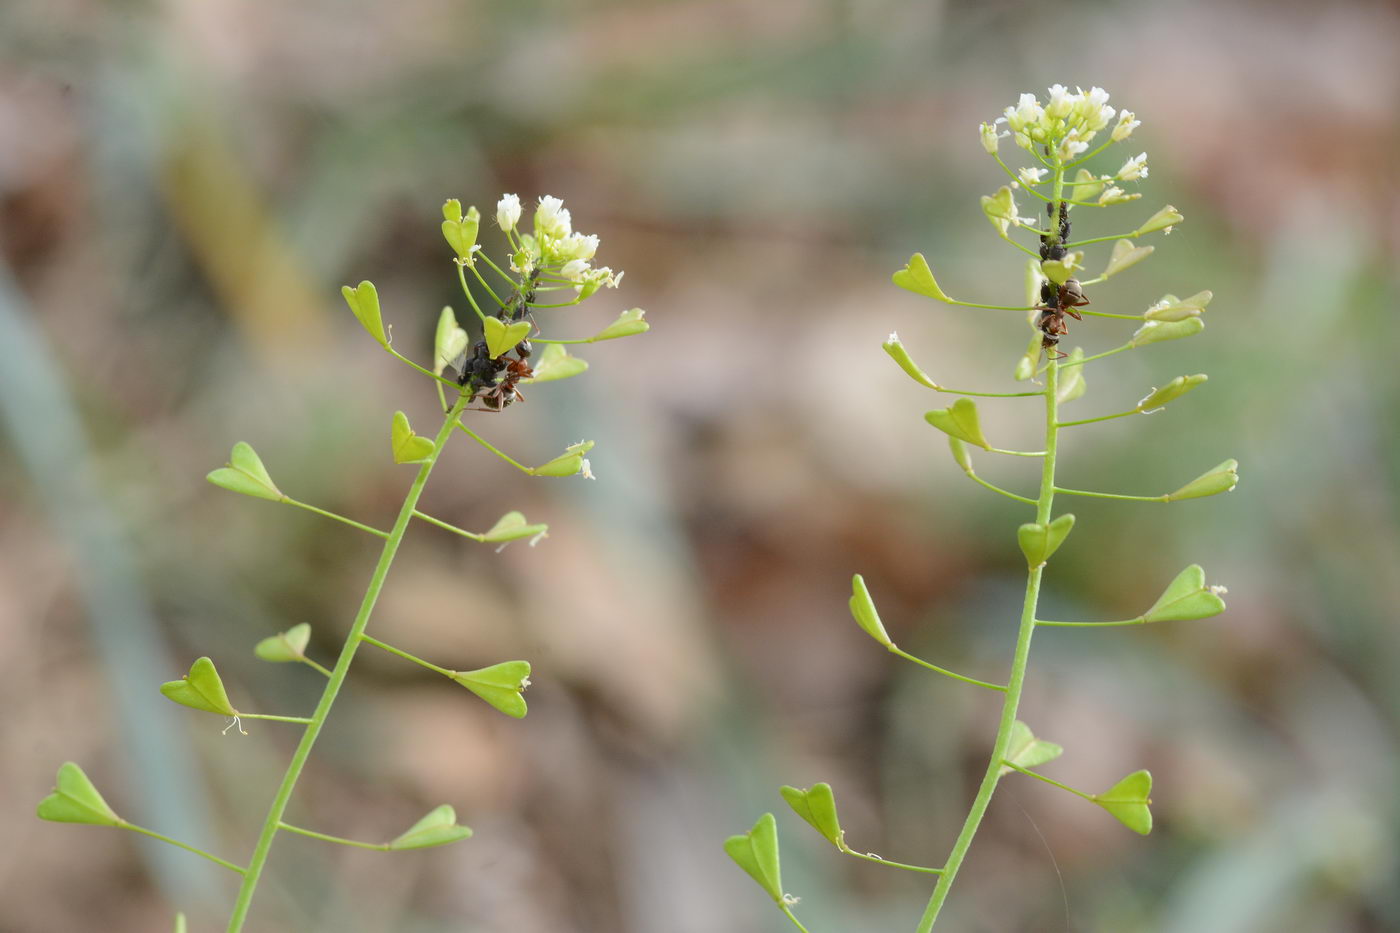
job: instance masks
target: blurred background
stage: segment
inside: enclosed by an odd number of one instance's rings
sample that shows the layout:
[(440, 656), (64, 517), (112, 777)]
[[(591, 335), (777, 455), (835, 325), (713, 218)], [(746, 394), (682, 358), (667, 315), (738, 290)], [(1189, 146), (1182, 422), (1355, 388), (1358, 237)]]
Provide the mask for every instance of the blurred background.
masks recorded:
[[(1215, 290), (1205, 334), (1095, 363), (1074, 418), (1119, 411), (1178, 374), (1206, 371), (1211, 382), (1160, 414), (1074, 429), (1062, 440), (1061, 482), (1079, 488), (1158, 495), (1233, 455), (1244, 479), (1232, 495), (1170, 506), (1072, 499), (1079, 525), (1046, 579), (1045, 617), (1120, 618), (1137, 614), (1189, 562), (1232, 591), (1221, 619), (1101, 632), (1047, 629), (1036, 637), (1022, 719), (1068, 750), (1046, 773), (1094, 792), (1141, 766), (1153, 770), (1156, 832), (1143, 840), (1088, 803), (1024, 779), (1001, 785), (939, 930), (1212, 933), (1397, 931), (1400, 540), (1395, 256), (1400, 234), (1400, 10), (1384, 3), (714, 1), (710, 2), (10, 0), (0, 6), (0, 863), (0, 931), (166, 931), (178, 907), (197, 931), (222, 929), (235, 886), (221, 869), (135, 835), (35, 820), (59, 762), (77, 760), (123, 816), (244, 862), (297, 736), (294, 726), (254, 722), (247, 738), (162, 699), (155, 688), (211, 654), (239, 707), (293, 715), (313, 708), (321, 678), (252, 657), (255, 641), (302, 621), (313, 624), (312, 657), (331, 662), (378, 554), (376, 540), (313, 515), (223, 493), (203, 481), (237, 439), (253, 442), (284, 492), (386, 528), (413, 475), (388, 457), (387, 422), (398, 407), (425, 431), (438, 408), (427, 381), (379, 351), (340, 302), (341, 283), (375, 280), (399, 348), (426, 361), (439, 308), (463, 305), (438, 221), (448, 196), (493, 212), (501, 192), (560, 196), (625, 283), (543, 322), (553, 336), (590, 335), (628, 306), (647, 308), (648, 336), (579, 349), (593, 369), (475, 424), (489, 439), (532, 464), (587, 436), (597, 481), (529, 479), (461, 440), (434, 472), (423, 509), (476, 530), (512, 507), (552, 527), (547, 541), (498, 553), (425, 525), (411, 529), (370, 627), (378, 636), (457, 670), (522, 656), (535, 664), (528, 719), (513, 722), (441, 678), (370, 648), (360, 655), (294, 800), (290, 820), (343, 837), (390, 839), (433, 805), (449, 801), (477, 836), (452, 848), (392, 856), (279, 837), (249, 930), (770, 933), (790, 926), (719, 847), (767, 809), (778, 812), (785, 885), (813, 933), (912, 930), (929, 892), (923, 878), (839, 856), (783, 806), (777, 785), (832, 782), (852, 846), (906, 862), (940, 863), (985, 766), (998, 700), (895, 660), (859, 632), (845, 611), (851, 573), (863, 572), (900, 646), (975, 677), (1004, 678), (1025, 577), (1013, 532), (1026, 509), (968, 484), (921, 413), (950, 402), (905, 378), (879, 348), (891, 329), (942, 384), (1004, 392), (1029, 333), (1021, 316), (946, 308), (893, 287), (888, 276), (920, 249), (952, 295), (1019, 304), (1023, 257), (997, 242), (976, 201), (1005, 180), (978, 145), (977, 124), (1047, 84), (1102, 85), (1144, 125), (1099, 167), (1149, 151), (1141, 203), (1076, 218), (1077, 237), (1127, 230), (1168, 202), (1188, 217), (1148, 262), (1092, 291), (1095, 308), (1136, 314), (1163, 294)], [(1033, 400), (982, 404), (994, 443), (1033, 449), (1042, 418)], [(1087, 318), (1064, 343), (1095, 353), (1124, 342), (1130, 323)], [(979, 473), (1022, 492), (1037, 484), (1035, 462), (980, 456)]]

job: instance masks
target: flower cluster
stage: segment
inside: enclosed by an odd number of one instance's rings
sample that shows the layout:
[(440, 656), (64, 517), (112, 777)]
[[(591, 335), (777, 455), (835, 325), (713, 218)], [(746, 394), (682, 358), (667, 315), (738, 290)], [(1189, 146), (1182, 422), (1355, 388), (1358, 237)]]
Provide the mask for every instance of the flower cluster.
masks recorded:
[[(1055, 149), (1062, 161), (1069, 161), (1086, 151), (1091, 140), (1112, 122), (1117, 111), (1107, 103), (1110, 94), (1096, 86), (1086, 92), (1080, 88), (1071, 93), (1065, 86), (1057, 84), (1049, 88), (1049, 99), (1043, 106), (1034, 94), (1024, 92), (1016, 105), (1007, 107), (1003, 116), (991, 124), (981, 124), (982, 145), (990, 153), (995, 153), (999, 136), (996, 125), (1005, 123), (1018, 146), (1029, 150), (1038, 145)], [(1111, 135), (1114, 142), (1127, 138), (1140, 123), (1131, 111), (1123, 111)]]
[(571, 283), (581, 298), (587, 297), (602, 287), (617, 287), (625, 273), (615, 273), (608, 267), (591, 267), (599, 243), (598, 236), (573, 232), (570, 212), (559, 198), (546, 195), (540, 198), (532, 219), (533, 233), (523, 233), (518, 230), (523, 208), (517, 194), (507, 194), (502, 197), (497, 206), (497, 223), (517, 247), (511, 258), (511, 269), (520, 274), (541, 273)]

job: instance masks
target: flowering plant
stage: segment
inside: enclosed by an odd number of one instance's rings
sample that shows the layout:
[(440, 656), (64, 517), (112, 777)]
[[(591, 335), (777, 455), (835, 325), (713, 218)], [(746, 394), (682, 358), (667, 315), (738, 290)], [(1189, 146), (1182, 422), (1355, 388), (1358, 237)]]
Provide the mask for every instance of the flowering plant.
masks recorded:
[[(1156, 411), (1205, 382), (1205, 374), (1184, 375), (1150, 391), (1128, 410), (1077, 420), (1063, 420), (1059, 408), (1085, 395), (1084, 369), (1089, 364), (1131, 349), (1201, 333), (1209, 290), (1181, 299), (1169, 294), (1134, 315), (1090, 310), (1088, 289), (1144, 260), (1154, 249), (1136, 242), (1148, 233), (1168, 232), (1184, 218), (1171, 206), (1163, 207), (1133, 231), (1113, 236), (1072, 240), (1072, 212), (1130, 202), (1142, 196), (1119, 186), (1149, 177), (1145, 152), (1130, 158), (1114, 173), (1093, 172), (1087, 164), (1111, 144), (1127, 139), (1140, 124), (1132, 112), (1116, 114), (1102, 88), (1072, 92), (1055, 84), (1046, 103), (1027, 93), (998, 120), (980, 125), (981, 145), (1012, 180), (981, 203), (998, 236), (1029, 256), (1025, 267), (1026, 305), (1006, 306), (954, 299), (944, 292), (921, 253), (892, 276), (896, 286), (955, 306), (1026, 313), (1032, 337), (1012, 372), (1017, 381), (1041, 380), (1037, 390), (1008, 392), (965, 391), (941, 386), (916, 364), (895, 333), (882, 346), (906, 374), (931, 391), (961, 396), (950, 407), (926, 412), (925, 421), (946, 435), (955, 464), (975, 483), (1034, 510), (1034, 519), (1016, 528), (1016, 539), (1027, 563), (1027, 581), (1014, 652), (1005, 677), (990, 681), (959, 674), (903, 651), (889, 636), (862, 575), (854, 575), (849, 609), (858, 627), (889, 652), (933, 672), (1000, 696), (1001, 711), (983, 778), (948, 856), (936, 868), (905, 864), (850, 848), (840, 824), (831, 785), (783, 786), (780, 794), (795, 813), (842, 853), (889, 867), (932, 875), (936, 881), (916, 930), (931, 931), (1001, 779), (1015, 772), (1052, 785), (1099, 806), (1136, 833), (1147, 834), (1152, 826), (1149, 771), (1134, 771), (1098, 794), (1075, 789), (1037, 770), (1062, 755), (1064, 747), (1039, 737), (1019, 715), (1033, 633), (1045, 627), (1091, 628), (1201, 619), (1224, 611), (1223, 587), (1207, 585), (1200, 566), (1189, 565), (1167, 584), (1159, 599), (1136, 617), (1114, 621), (1052, 621), (1037, 617), (1038, 600), (1046, 567), (1075, 527), (1074, 514), (1053, 514), (1056, 495), (1165, 503), (1231, 491), (1237, 482), (1236, 462), (1229, 459), (1170, 493), (1152, 496), (1094, 492), (1058, 486), (1056, 464), (1061, 429)], [(796, 899), (784, 892), (779, 871), (776, 819), (766, 812), (749, 832), (726, 840), (725, 850), (765, 891), (797, 929), (806, 930), (793, 911)], [(1045, 408), (1043, 447), (1024, 452), (993, 446), (983, 431), (975, 398), (1040, 398)], [(1032, 498), (995, 486), (975, 473), (971, 449), (1040, 461), (1040, 491)], [(1078, 347), (1068, 354), (1058, 349), (1071, 317), (1082, 321), (1084, 315), (1139, 323), (1125, 344), (1088, 356)], [(1101, 274), (1080, 280), (1087, 246), (1114, 243)], [(1037, 164), (1013, 170), (1000, 156), (1000, 140), (1008, 136)], [(1016, 190), (1045, 203), (1047, 223), (1018, 214)], [(1022, 230), (1038, 238), (1033, 247), (1012, 237)], [(1089, 147), (1111, 124), (1112, 128), (1098, 147)]]
[[(75, 762), (60, 766), (54, 791), (37, 806), (40, 819), (127, 829), (184, 848), (237, 874), (241, 882), (227, 927), (229, 933), (242, 930), (276, 838), (283, 831), (343, 845), (387, 851), (434, 847), (470, 838), (472, 830), (458, 822), (453, 805), (442, 803), (394, 839), (382, 843), (351, 840), (294, 825), (283, 819), (300, 776), (361, 645), (367, 644), (440, 674), (513, 719), (526, 716), (530, 663), (512, 659), (467, 672), (445, 668), (369, 635), (366, 628), (399, 546), (414, 520), (499, 549), (516, 540), (528, 539), (532, 545), (547, 535), (548, 526), (529, 522), (519, 511), (507, 511), (483, 532), (468, 531), (417, 510), (420, 495), (447, 442), (461, 432), (518, 470), (532, 476), (593, 478), (587, 455), (594, 442), (581, 440), (540, 466), (525, 466), (495, 447), (463, 420), (465, 412), (499, 412), (524, 398), (518, 387), (578, 376), (589, 364), (565, 350), (567, 345), (591, 343), (639, 334), (649, 329), (640, 309), (625, 310), (611, 324), (589, 337), (566, 339), (537, 337), (536, 311), (577, 305), (602, 287), (617, 287), (623, 274), (590, 265), (599, 245), (598, 237), (574, 233), (569, 212), (557, 197), (540, 198), (530, 233), (520, 231), (521, 203), (515, 193), (501, 198), (495, 215), (509, 245), (508, 273), (478, 244), (481, 212), (450, 199), (443, 207), (442, 234), (454, 252), (459, 283), (480, 327), (480, 338), (474, 344), (449, 307), (442, 309), (436, 328), (433, 366), (426, 367), (399, 353), (383, 320), (377, 288), (368, 280), (342, 290), (347, 305), (364, 329), (387, 353), (433, 381), (445, 416), (434, 437), (416, 435), (402, 410), (389, 419), (389, 453), (395, 463), (416, 465), (417, 471), (390, 530), (386, 531), (293, 499), (281, 491), (253, 447), (242, 441), (234, 445), (228, 464), (207, 474), (211, 483), (232, 492), (305, 509), (384, 540), (382, 551), (334, 665), (327, 668), (308, 654), (311, 624), (301, 623), (257, 641), (251, 652), (263, 661), (300, 663), (327, 679), (319, 701), (309, 717), (249, 712), (235, 707), (211, 658), (196, 658), (185, 677), (161, 685), (162, 695), (182, 705), (228, 718), (225, 732), (255, 718), (301, 726), (303, 734), (269, 807), (249, 862), (238, 864), (121, 818)], [(483, 300), (468, 286), (467, 271), (473, 274)], [(494, 288), (482, 273), (482, 266), (500, 278)], [(565, 301), (542, 301), (552, 293), (568, 293)], [(185, 922), (180, 914), (175, 929), (182, 932)], [(545, 347), (536, 358), (534, 344)], [(457, 378), (443, 375), (450, 366)]]

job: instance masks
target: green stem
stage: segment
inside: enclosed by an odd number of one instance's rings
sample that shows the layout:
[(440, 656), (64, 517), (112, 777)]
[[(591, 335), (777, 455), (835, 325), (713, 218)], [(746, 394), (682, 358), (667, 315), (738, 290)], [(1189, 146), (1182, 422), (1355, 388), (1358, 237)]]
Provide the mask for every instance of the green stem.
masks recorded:
[(1153, 502), (1169, 502), (1169, 495), (1153, 496), (1141, 496), (1112, 494), (1089, 491), (1077, 490), (1060, 487), (1056, 487), (1055, 491), (1059, 493), (1087, 497), (1132, 501)]
[(460, 261), (456, 261), (459, 281), (461, 288), (468, 301), (480, 320), (484, 323), (486, 316), (475, 300), (466, 281), (465, 277), (464, 264)]
[(1019, 502), (1032, 505), (1036, 504), (1037, 500), (1027, 498), (1008, 491), (992, 484), (984, 480), (972, 471), (964, 471), (972, 480), (985, 488)]
[[(1002, 306), (971, 302), (963, 301), (946, 297), (939, 299), (945, 303), (961, 306), (968, 307), (991, 310), (1022, 311), (1027, 311), (1036, 310), (1036, 306)], [(1038, 253), (1036, 253), (1036, 258), (1039, 258)], [(1015, 242), (1008, 240), (1008, 242)]]
[[(1081, 307), (1076, 310), (1081, 314), (1096, 317), (1140, 321), (1146, 320), (1145, 315), (1133, 315), (1103, 312), (1089, 310)], [(1084, 285), (1091, 283), (1081, 283), (1081, 287)]]
[(1037, 779), (1087, 800), (1093, 801), (1093, 796), (1050, 778), (1007, 761), (1004, 765), (1018, 772)]
[(1130, 233), (1092, 238), (1065, 244), (1067, 249), (1072, 248), (1123, 239), (1134, 239), (1141, 235), (1135, 231)]
[(534, 475), (532, 469), (521, 464), (513, 459), (467, 427), (458, 420), (457, 427), (482, 446), (516, 468), (530, 475)]
[(391, 347), (385, 347), (389, 353), (400, 361), (417, 371), (456, 391), (460, 391), (460, 386), (455, 382), (429, 370), (399, 353)]
[(962, 682), (1000, 692), (1004, 692), (1007, 688), (1003, 685), (994, 684), (965, 676), (932, 664), (906, 652), (891, 644), (887, 649), (892, 653), (927, 669)]
[[(1133, 344), (1129, 343), (1116, 348), (1078, 360), (1061, 364), (1062, 369), (1083, 365), (1115, 354), (1129, 350), (1134, 349)], [(1036, 375), (1039, 375), (1044, 372), (1043, 370)]]
[(429, 523), (462, 536), (479, 542), (484, 541), (485, 537), (483, 534), (478, 534), (469, 532), (435, 518), (420, 511), (414, 510), (414, 516)]
[(1106, 627), (1146, 624), (1146, 618), (1141, 616), (1133, 619), (1097, 622), (1080, 622), (1037, 620), (1035, 625), (1040, 626), (1067, 627)]
[(246, 870), (241, 867), (196, 847), (132, 823), (121, 821), (116, 826), (165, 842), (200, 856), (239, 874), (244, 874)]
[(313, 720), (307, 717), (297, 717), (268, 714), (261, 714), (242, 712), (238, 712), (237, 716), (243, 719), (256, 719), (301, 724), (310, 724)]
[(332, 672), (321, 664), (303, 655), (298, 658), (299, 660), (328, 678), (331, 676)]
[(501, 299), (488, 284), (473, 264), (471, 267), (473, 274), (479, 282), (500, 308), (505, 308), (506, 304)]
[(262, 872), (289, 801), (308, 758), (346, 677), (388, 573), (432, 469), (445, 446), (468, 399), (460, 395), (436, 436), (432, 454), (423, 463), (406, 497), (392, 529), (389, 533), (359, 609), (347, 635), (340, 655), (319, 702), (286, 771), (269, 809), (237, 897), (227, 928), (228, 933), (240, 933), (247, 916)]
[[(1027, 247), (1012, 239), (1008, 236), (1002, 236), (1004, 240), (1017, 249), (1038, 260), (1040, 259), (1038, 251)], [(1034, 228), (1026, 228), (1036, 232)]]
[(784, 914), (802, 933), (811, 933), (807, 929), (796, 917), (789, 906), (784, 903), (780, 903), (780, 908)]
[(871, 854), (858, 852), (842, 845), (839, 850), (848, 855), (882, 865), (917, 872), (931, 874), (942, 874), (942, 869), (911, 865), (888, 860)]
[(452, 671), (433, 664), (427, 661), (372, 637), (362, 633), (359, 637), (361, 641), (368, 643), (385, 651), (429, 669), (450, 678), (454, 677), (458, 672)]
[[(1044, 564), (1029, 570), (1021, 618), (1000, 720), (987, 768), (971, 807), (917, 927), (917, 933), (929, 933), (933, 926), (976, 834), (998, 783), (1014, 726), (1025, 679)], [(1045, 448), (1039, 497), (1036, 503), (1036, 521), (1041, 524), (1049, 523), (1056, 488), (1054, 483), (1058, 434), (1058, 402), (1057, 398), (1058, 360), (1053, 360), (1047, 365), (1045, 391)], [(1063, 193), (1064, 167), (1057, 157), (1054, 166), (1053, 196), (1057, 201)]]
[(291, 832), (311, 838), (348, 846), (383, 851), (390, 851), (389, 844), (373, 844), (329, 835), (302, 828), (279, 820), (279, 828)]
[(1064, 166), (1065, 169), (1073, 168), (1081, 165), (1109, 147), (1115, 142), (1110, 131), (1109, 138), (1097, 147)]
[(1031, 457), (1041, 457), (1045, 455), (1045, 451), (1036, 452), (1016, 451), (989, 447), (985, 448), (990, 452), (1014, 456)]
[(976, 392), (950, 389), (931, 382), (924, 384), (938, 392), (974, 397), (1005, 398), (1038, 397), (1044, 393), (1038, 391), (1034, 392), (1000, 393)]
[(484, 251), (478, 254), (478, 258), (484, 261), (514, 287), (518, 287), (518, 284), (514, 277), (504, 271), (487, 256)]
[(280, 501), (341, 522), (366, 532), (382, 538), (387, 538), (389, 534), (378, 529), (360, 523), (348, 518), (291, 498), (284, 495)]
[(1100, 422), (1140, 414), (1142, 410), (1135, 409), (1118, 413), (1075, 421), (1058, 423), (1057, 427), (1062, 428), (1082, 425)]

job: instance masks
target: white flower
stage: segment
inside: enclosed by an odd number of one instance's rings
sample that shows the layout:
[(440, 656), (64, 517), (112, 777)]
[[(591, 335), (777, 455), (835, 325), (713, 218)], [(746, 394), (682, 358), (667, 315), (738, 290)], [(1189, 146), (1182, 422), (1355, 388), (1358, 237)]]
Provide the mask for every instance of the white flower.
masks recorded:
[(540, 198), (533, 220), (535, 233), (553, 239), (562, 239), (568, 237), (572, 231), (569, 211), (564, 207), (561, 199), (546, 195)]
[(581, 459), (580, 474), (583, 478), (591, 480), (596, 480), (596, 476), (592, 472), (590, 462), (587, 458)]
[(1117, 124), (1112, 132), (1111, 137), (1112, 141), (1117, 142), (1121, 141), (1129, 137), (1134, 129), (1140, 125), (1141, 121), (1135, 119), (1135, 113), (1126, 110), (1121, 113)]
[(1135, 193), (1129, 194), (1119, 187), (1113, 186), (1104, 191), (1099, 198), (1097, 203), (1102, 206), (1124, 203), (1141, 198), (1141, 193)]
[(981, 140), (983, 147), (988, 154), (995, 154), (998, 149), (999, 137), (993, 124), (983, 123), (980, 126)]
[(1058, 84), (1049, 87), (1049, 99), (1044, 109), (1044, 117), (1050, 120), (1062, 120), (1069, 116), (1079, 100), (1079, 95), (1071, 95), (1065, 86)]
[(1012, 132), (1019, 136), (1025, 132), (1027, 128), (1038, 123), (1044, 115), (1044, 111), (1034, 95), (1029, 93), (1022, 93), (1016, 106), (1006, 108), (1004, 115)]
[(595, 235), (584, 235), (577, 233), (573, 233), (556, 245), (555, 254), (561, 259), (567, 261), (573, 259), (591, 260), (596, 253), (599, 243), (599, 238)]
[(1023, 167), (1018, 170), (1018, 178), (1021, 183), (1030, 186), (1039, 184), (1048, 170), (1043, 168), (1037, 168)]
[(1129, 159), (1125, 162), (1116, 175), (1116, 179), (1126, 181), (1139, 179), (1148, 177), (1149, 170), (1146, 164), (1147, 153), (1143, 152), (1137, 156)]
[(1062, 161), (1068, 162), (1087, 150), (1089, 144), (1080, 138), (1079, 131), (1071, 129), (1059, 146), (1059, 156)]
[(1086, 138), (1106, 127), (1115, 114), (1115, 109), (1106, 105), (1110, 95), (1103, 88), (1092, 87), (1087, 94), (1080, 90), (1079, 118), (1087, 131)]
[(589, 265), (587, 261), (583, 259), (574, 259), (567, 262), (560, 271), (561, 276), (573, 282), (578, 283), (582, 281), (584, 277), (589, 271)]
[(499, 227), (504, 231), (509, 231), (515, 228), (521, 216), (521, 203), (517, 194), (505, 194), (498, 203), (496, 215)]

